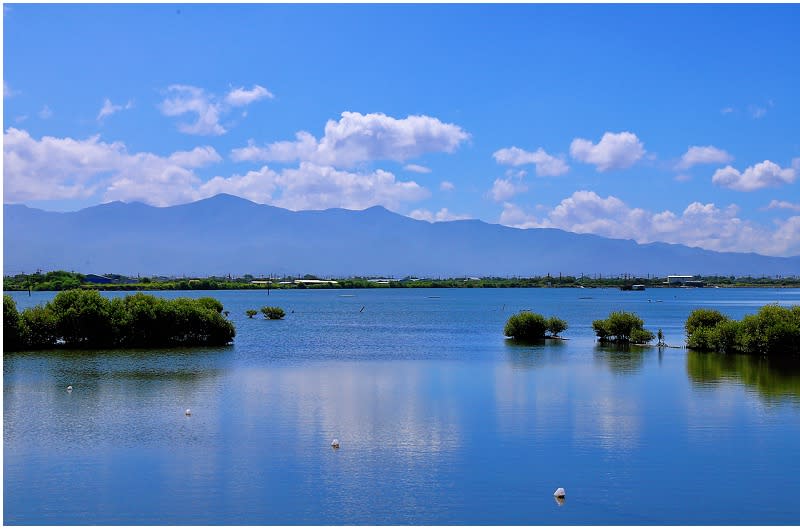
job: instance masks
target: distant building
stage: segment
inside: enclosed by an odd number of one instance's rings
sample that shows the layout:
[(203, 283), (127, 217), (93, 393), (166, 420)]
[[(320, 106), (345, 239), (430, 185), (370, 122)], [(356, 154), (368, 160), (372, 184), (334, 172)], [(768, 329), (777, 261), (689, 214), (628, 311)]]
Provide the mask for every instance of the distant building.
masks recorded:
[(108, 277), (94, 274), (87, 274), (84, 278), (85, 283), (98, 284), (107, 284), (114, 283), (113, 279)]
[(704, 286), (704, 282), (698, 279), (698, 276), (692, 275), (669, 275), (664, 283), (670, 286), (689, 286), (700, 287)]

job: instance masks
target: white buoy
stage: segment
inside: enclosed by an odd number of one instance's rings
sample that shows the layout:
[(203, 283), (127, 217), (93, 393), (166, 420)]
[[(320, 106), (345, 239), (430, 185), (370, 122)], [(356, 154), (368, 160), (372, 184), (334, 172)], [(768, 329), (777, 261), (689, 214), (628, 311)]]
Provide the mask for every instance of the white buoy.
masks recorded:
[(331, 447), (335, 449), (338, 449), (340, 446), (339, 440), (337, 439), (333, 439), (331, 443)]
[(73, 389), (74, 388), (70, 385), (68, 385), (66, 389), (68, 391), (72, 391)]
[(566, 494), (565, 493), (565, 489), (560, 487), (554, 492), (554, 496), (557, 498), (564, 498)]
[(187, 416), (191, 416), (192, 414), (192, 413), (190, 409), (186, 409), (185, 411), (185, 415)]

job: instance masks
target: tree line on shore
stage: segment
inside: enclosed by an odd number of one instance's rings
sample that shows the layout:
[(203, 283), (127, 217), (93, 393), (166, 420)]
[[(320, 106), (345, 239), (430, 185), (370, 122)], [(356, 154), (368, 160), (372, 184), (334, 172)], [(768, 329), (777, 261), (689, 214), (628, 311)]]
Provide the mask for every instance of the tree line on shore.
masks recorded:
[[(88, 275), (64, 271), (53, 271), (44, 273), (5, 275), (3, 288), (7, 291), (58, 291), (79, 288), (113, 291), (176, 290), (297, 289), (350, 289), (373, 288), (540, 288), (544, 287), (565, 288), (610, 288), (641, 284), (648, 288), (664, 288), (665, 277), (637, 277), (627, 274), (619, 276), (585, 275), (550, 275), (523, 277), (437, 278), (425, 278), (407, 277), (399, 279), (390, 278), (381, 280), (365, 277), (336, 278), (334, 283), (310, 283), (301, 281), (320, 280), (318, 276), (310, 275), (285, 277), (280, 280), (259, 278), (248, 274), (240, 277), (222, 276), (196, 278), (130, 277), (117, 274), (106, 274), (103, 278), (104, 283), (99, 283)], [(734, 287), (800, 287), (800, 277), (773, 277), (697, 276), (707, 285)], [(262, 282), (252, 283), (255, 279)]]

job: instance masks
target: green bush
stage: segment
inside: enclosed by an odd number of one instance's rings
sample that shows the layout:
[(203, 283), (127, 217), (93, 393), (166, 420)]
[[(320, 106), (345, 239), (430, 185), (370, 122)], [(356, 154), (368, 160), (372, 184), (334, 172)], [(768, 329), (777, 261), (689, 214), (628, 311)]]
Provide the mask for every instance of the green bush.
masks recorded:
[(691, 338), (692, 334), (699, 328), (709, 328), (713, 327), (719, 323), (729, 319), (719, 311), (711, 309), (695, 309), (690, 315), (685, 324), (685, 329), (687, 334), (687, 338)]
[(707, 314), (696, 314), (701, 311), (709, 312), (705, 309), (693, 311), (686, 323), (687, 335), (687, 347), (700, 351), (709, 351), (725, 353), (740, 353), (760, 355), (795, 355), (800, 353), (800, 305), (787, 308), (776, 305), (768, 305), (761, 308), (756, 315), (747, 315), (739, 322), (722, 317), (707, 317)]
[(266, 306), (262, 307), (261, 311), (264, 315), (266, 319), (274, 320), (283, 319), (285, 316), (285, 312), (282, 308), (278, 307), (272, 307)]
[(549, 331), (553, 337), (557, 337), (560, 333), (565, 331), (569, 327), (566, 321), (557, 317), (553, 316), (547, 319), (547, 331)]
[(554, 316), (546, 319), (542, 315), (527, 311), (523, 311), (513, 315), (508, 319), (504, 329), (504, 335), (518, 340), (527, 341), (531, 341), (540, 340), (546, 338), (546, 332), (550, 332), (552, 337), (557, 337), (557, 335), (568, 328), (567, 322)]
[(544, 338), (547, 327), (547, 321), (542, 315), (526, 311), (510, 316), (504, 328), (504, 335), (519, 340), (539, 340)]
[(253, 318), (258, 312), (257, 310), (253, 309), (248, 309), (247, 311), (246, 309), (246, 314), (249, 318)]
[(4, 318), (3, 335), (3, 346), (4, 350), (15, 350), (19, 349), (23, 341), (23, 323), (16, 307), (16, 303), (10, 295), (4, 294), (3, 299)]
[(653, 340), (655, 336), (652, 332), (648, 331), (643, 328), (643, 321), (634, 313), (630, 313), (622, 311), (613, 312), (604, 320), (597, 320), (593, 321), (592, 326), (597, 336), (599, 341), (603, 343), (610, 342), (621, 344), (633, 343), (634, 344), (645, 344)]
[[(209, 345), (223, 345), (229, 343), (235, 335), (235, 329), (232, 323), (222, 316), (222, 304), (211, 298), (192, 299), (180, 298), (169, 300), (139, 293), (131, 296), (109, 300), (92, 290), (61, 291), (50, 303), (24, 310), (19, 316), (20, 340), (16, 347), (10, 350), (51, 348), (55, 346), (89, 348), (141, 347)], [(6, 320), (11, 324), (16, 308), (6, 302), (4, 297), (4, 312), (8, 313)]]

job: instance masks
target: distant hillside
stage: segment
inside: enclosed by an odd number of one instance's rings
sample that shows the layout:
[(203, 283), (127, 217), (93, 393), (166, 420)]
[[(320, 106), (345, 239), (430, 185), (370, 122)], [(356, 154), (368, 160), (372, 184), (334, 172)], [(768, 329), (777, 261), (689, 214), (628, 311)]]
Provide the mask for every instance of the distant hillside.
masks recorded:
[(464, 276), (564, 274), (612, 274), (795, 275), (800, 273), (800, 257), (782, 258), (740, 253), (721, 253), (665, 243), (639, 244), (630, 240), (618, 240), (551, 229), (518, 229), (472, 220), (433, 223), (414, 220), (377, 206), (359, 212), (340, 209), (294, 212), (226, 195), (220, 195), (193, 203), (163, 208), (116, 202), (67, 213), (47, 212), (18, 205), (4, 205), (4, 271), (13, 273), (41, 268), (103, 273), (186, 275), (263, 274), (374, 275), (402, 277), (408, 275), (443, 277)]

